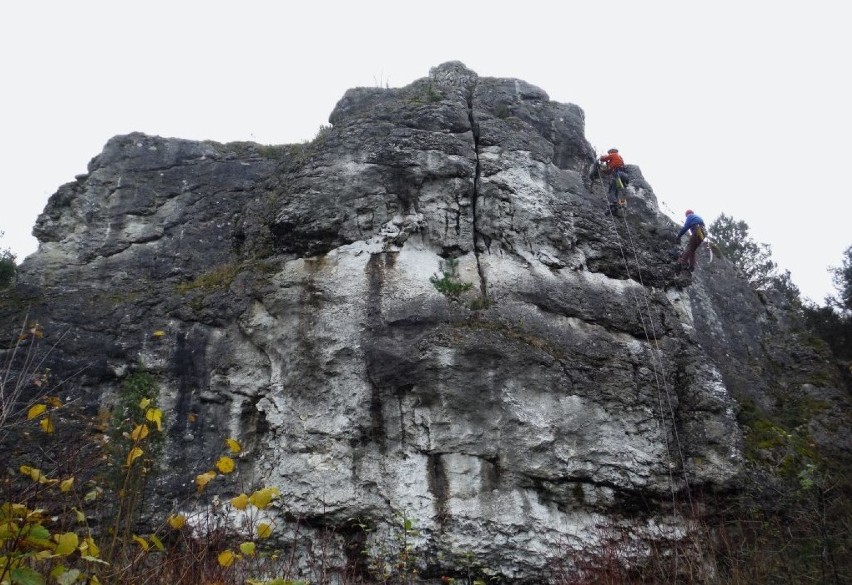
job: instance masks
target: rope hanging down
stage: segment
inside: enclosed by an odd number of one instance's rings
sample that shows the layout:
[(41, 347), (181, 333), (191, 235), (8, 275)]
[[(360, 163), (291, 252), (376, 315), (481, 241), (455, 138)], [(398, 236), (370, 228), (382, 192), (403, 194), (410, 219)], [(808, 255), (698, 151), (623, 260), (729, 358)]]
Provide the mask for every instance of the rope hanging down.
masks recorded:
[[(686, 470), (686, 463), (680, 443), (671, 396), (665, 376), (666, 369), (662, 357), (662, 353), (653, 324), (653, 318), (648, 297), (648, 291), (643, 282), (641, 265), (626, 217), (623, 218), (631, 250), (632, 249), (637, 271), (638, 281), (644, 292), (644, 302), (648, 322), (647, 327), (645, 321), (646, 317), (635, 291), (631, 290), (631, 295), (635, 305), (646, 340), (653, 349), (651, 363), (658, 395), (660, 424), (665, 444), (668, 461), (668, 471), (674, 511), (677, 513), (676, 493), (672, 473), (672, 455), (668, 437), (664, 427), (665, 417), (662, 395), (665, 392), (672, 424), (673, 439), (680, 458), (683, 477), (690, 509), (693, 507), (689, 482)], [(610, 227), (615, 237), (625, 269), (628, 278), (632, 278), (629, 263), (624, 250), (624, 245), (617, 229), (616, 215), (607, 197), (603, 195), (604, 200), (608, 206), (610, 221)], [(603, 184), (603, 178), (599, 166), (596, 166), (598, 176)]]

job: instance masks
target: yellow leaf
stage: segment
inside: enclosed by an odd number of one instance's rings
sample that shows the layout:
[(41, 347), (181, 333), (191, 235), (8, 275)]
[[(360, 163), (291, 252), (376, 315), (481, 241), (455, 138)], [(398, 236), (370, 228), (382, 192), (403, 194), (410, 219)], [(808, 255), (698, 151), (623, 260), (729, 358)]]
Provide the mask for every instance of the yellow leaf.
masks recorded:
[(157, 330), (152, 333), (153, 337), (158, 338), (165, 336), (165, 331), (161, 330)]
[(233, 454), (237, 454), (241, 452), (242, 448), (239, 442), (232, 438), (227, 438), (225, 441), (226, 445), (230, 450)]
[(172, 528), (177, 530), (181, 528), (185, 525), (186, 521), (185, 517), (181, 515), (169, 515), (167, 522)]
[(258, 537), (263, 539), (271, 536), (272, 532), (272, 527), (267, 523), (260, 522), (257, 527), (257, 533)]
[(251, 542), (245, 542), (240, 544), (240, 549), (241, 553), (247, 556), (253, 556), (255, 553), (255, 543)]
[(54, 427), (50, 416), (49, 415), (39, 420), (39, 425), (42, 431), (47, 434), (52, 434), (54, 431)]
[(199, 475), (195, 478), (195, 482), (197, 486), (197, 491), (201, 492), (208, 483), (217, 475), (215, 471), (209, 471)]
[(85, 513), (73, 506), (72, 510), (75, 514), (75, 518), (78, 523), (85, 523), (86, 521), (86, 517)]
[(49, 397), (45, 397), (45, 399), (48, 403), (49, 406), (53, 408), (58, 408), (62, 406), (62, 402), (60, 398), (56, 396), (47, 396)]
[(229, 457), (222, 455), (216, 463), (216, 467), (221, 473), (226, 474), (233, 472), (235, 468), (235, 464), (234, 460)]
[(80, 547), (81, 553), (85, 553), (86, 556), (97, 558), (100, 554), (100, 550), (93, 539), (90, 537), (85, 537)]
[(235, 559), (235, 555), (231, 550), (227, 550), (220, 552), (217, 559), (220, 566), (224, 567), (228, 567), (232, 565)]
[(101, 585), (101, 583), (96, 575), (92, 575), (89, 579), (89, 585)]
[(155, 423), (158, 431), (162, 431), (162, 417), (163, 413), (161, 409), (157, 408), (153, 408), (146, 411), (145, 415), (147, 420)]
[[(5, 518), (21, 518), (26, 517), (29, 510), (25, 505), (17, 503), (12, 503), (4, 502), (0, 507), (0, 513)], [(26, 475), (23, 471), (24, 465), (21, 468), (21, 473)]]
[(134, 460), (143, 455), (144, 451), (138, 447), (133, 447), (130, 451), (127, 456), (126, 462), (126, 466), (130, 466)]
[(144, 399), (141, 399), (139, 405), (142, 410), (145, 410), (152, 403), (151, 399), (146, 398), (142, 398)]
[(139, 544), (142, 549), (146, 552), (149, 550), (149, 543), (143, 538), (133, 534), (132, 539)]
[(277, 488), (266, 487), (256, 491), (249, 497), (249, 502), (257, 508), (262, 509), (268, 506), (273, 498), (281, 494)]
[(60, 492), (65, 493), (72, 489), (74, 481), (73, 477), (63, 480), (60, 484)]
[(133, 430), (130, 435), (132, 440), (136, 442), (140, 441), (146, 438), (149, 434), (149, 430), (147, 424), (138, 424)]
[(40, 470), (34, 468), (23, 464), (20, 468), (20, 473), (28, 476), (34, 481), (38, 482), (42, 476)]
[(149, 539), (155, 546), (159, 551), (163, 551), (165, 547), (164, 546), (162, 542), (156, 535), (152, 534), (149, 537)]
[(66, 556), (72, 553), (77, 548), (79, 541), (77, 534), (72, 532), (68, 532), (54, 537), (58, 544), (54, 552), (54, 554), (61, 556)]
[(43, 519), (45, 514), (48, 510), (41, 508), (35, 508), (33, 509), (27, 509), (25, 515), (27, 522), (39, 522)]
[(35, 553), (32, 557), (35, 560), (46, 560), (54, 556), (53, 552), (50, 550), (43, 550)]
[(245, 510), (249, 502), (249, 498), (245, 493), (241, 493), (240, 495), (233, 498), (230, 501), (233, 507), (239, 510)]
[(27, 420), (31, 420), (39, 416), (44, 413), (47, 409), (47, 405), (43, 404), (36, 404), (28, 409), (27, 416)]

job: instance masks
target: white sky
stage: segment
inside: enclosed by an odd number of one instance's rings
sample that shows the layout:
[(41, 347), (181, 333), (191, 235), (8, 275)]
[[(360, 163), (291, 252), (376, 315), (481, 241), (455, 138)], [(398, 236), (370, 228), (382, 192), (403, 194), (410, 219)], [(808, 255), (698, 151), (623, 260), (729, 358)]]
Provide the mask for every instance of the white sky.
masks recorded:
[(149, 0), (142, 2), (17, 0), (0, 6), (0, 230), (5, 231), (0, 248), (10, 247), (21, 259), (37, 249), (30, 230), (51, 193), (82, 172), (111, 136), (137, 131), (168, 137), (282, 144), (311, 139), (348, 87), (404, 86), (444, 61), (460, 60), (481, 76), (520, 78), (544, 89), (554, 101), (576, 103), (586, 111), (586, 136), (599, 152), (616, 145), (628, 163), (639, 165), (664, 207), (678, 222), (688, 206), (709, 222), (723, 212), (749, 223), (753, 239), (771, 244), (775, 261), (790, 272), (805, 296), (819, 302), (833, 289), (827, 267), (840, 265), (843, 251), (851, 244), (852, 181), (852, 95), (849, 78), (852, 38), (841, 0), (766, 0), (553, 2), (533, 0), (514, 2), (461, 0), (328, 2)]

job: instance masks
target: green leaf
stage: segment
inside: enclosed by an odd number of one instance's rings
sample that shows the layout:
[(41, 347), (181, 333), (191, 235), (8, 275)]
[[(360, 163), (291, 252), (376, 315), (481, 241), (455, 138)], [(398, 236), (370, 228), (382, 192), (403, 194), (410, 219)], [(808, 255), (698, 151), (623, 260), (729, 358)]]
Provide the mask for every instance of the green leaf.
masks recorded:
[(48, 529), (43, 526), (39, 524), (30, 525), (27, 534), (28, 537), (35, 540), (45, 540), (49, 539), (51, 535)]
[(45, 580), (39, 573), (27, 567), (22, 567), (11, 570), (11, 582), (16, 585), (45, 585)]
[(254, 542), (242, 542), (239, 547), (242, 554), (248, 556), (252, 556), (255, 554), (256, 546)]

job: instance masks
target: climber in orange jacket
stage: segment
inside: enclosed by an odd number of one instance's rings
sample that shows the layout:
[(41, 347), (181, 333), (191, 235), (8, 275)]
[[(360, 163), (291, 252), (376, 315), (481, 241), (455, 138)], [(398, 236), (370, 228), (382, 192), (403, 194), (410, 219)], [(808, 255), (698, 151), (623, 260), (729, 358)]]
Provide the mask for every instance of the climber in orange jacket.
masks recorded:
[(610, 148), (606, 154), (599, 157), (594, 168), (592, 178), (597, 173), (611, 175), (608, 191), (609, 197), (616, 200), (613, 203), (624, 204), (618, 196), (618, 193), (627, 185), (628, 181), (624, 168), (624, 161), (617, 148)]

